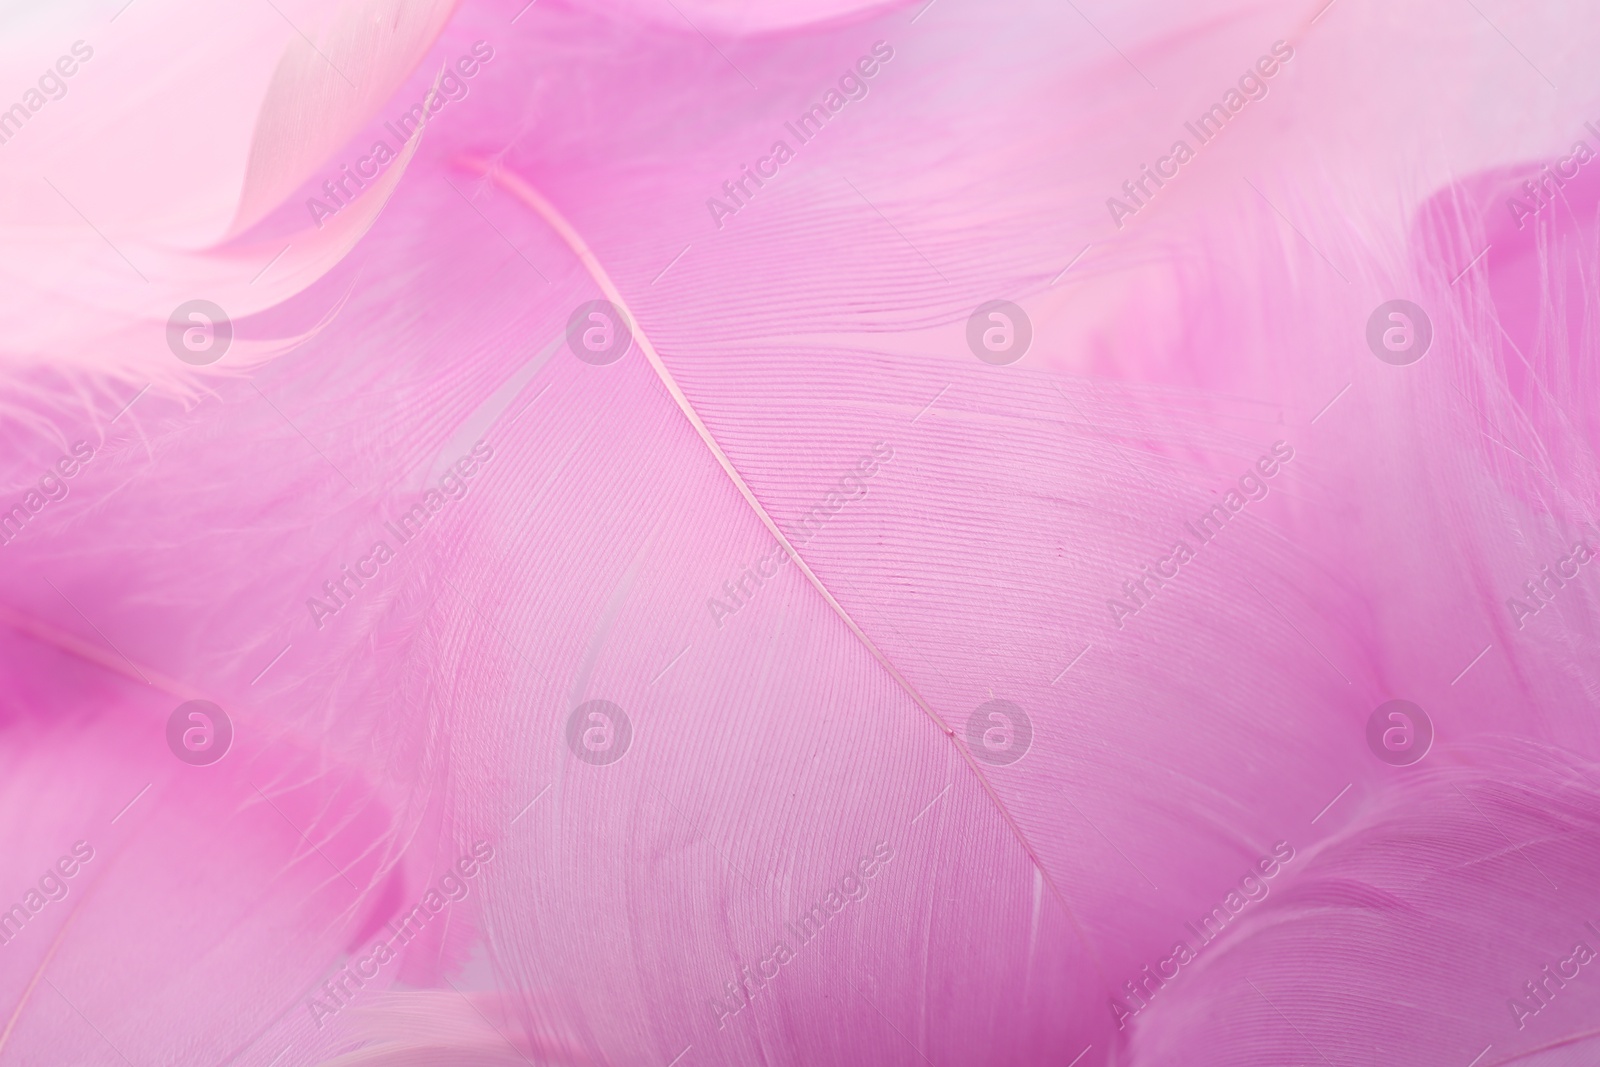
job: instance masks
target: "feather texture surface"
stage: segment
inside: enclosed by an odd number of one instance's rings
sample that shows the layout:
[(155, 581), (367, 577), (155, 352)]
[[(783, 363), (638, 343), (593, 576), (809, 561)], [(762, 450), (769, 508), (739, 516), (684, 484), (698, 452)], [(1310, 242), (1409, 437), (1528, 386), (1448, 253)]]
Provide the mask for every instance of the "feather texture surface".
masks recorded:
[[(240, 15), (169, 0), (137, 0), (115, 16), (86, 5), (17, 13), (1, 69), (18, 86), (80, 38), (95, 55), (0, 148), (5, 396), (3, 635), (6, 876), (27, 916), (0, 951), (0, 1063), (483, 1064), (1471, 1064), (1587, 1062), (1595, 809), (1593, 318), (1600, 183), (1574, 143), (1600, 153), (1592, 26), (1565, 5), (1084, 5), (411, 2), (269, 3)], [(193, 699), (226, 709), (232, 748), (212, 765), (189, 764), (168, 722)], [(22, 894), (81, 839), (94, 849), (59, 900), (31, 911)]]

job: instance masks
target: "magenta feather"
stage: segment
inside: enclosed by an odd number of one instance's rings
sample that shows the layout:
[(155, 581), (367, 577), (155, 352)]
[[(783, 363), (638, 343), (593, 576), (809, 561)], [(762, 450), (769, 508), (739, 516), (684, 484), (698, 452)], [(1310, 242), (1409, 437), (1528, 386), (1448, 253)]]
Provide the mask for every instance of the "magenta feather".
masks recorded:
[[(1561, 4), (1525, 11), (1423, 6), (890, 4), (291, 2), (228, 15), (175, 0), (138, 0), (115, 14), (81, 5), (9, 15), (1, 86), (27, 86), (81, 39), (94, 54), (0, 146), (7, 496), (0, 500), (0, 667), (6, 678), (0, 905), (22, 907), (0, 946), (0, 1058), (20, 1063), (1281, 1064), (1587, 1062), (1595, 827), (1594, 374), (1597, 181), (1589, 26)], [(1382, 340), (1393, 299), (1423, 309), (1432, 339), (1420, 361)], [(1024, 310), (1032, 340), (1020, 355), (984, 343), (992, 300)], [(217, 724), (179, 710), (197, 699), (224, 709), (232, 747), (206, 764)], [(168, 319), (197, 298), (225, 311), (221, 333)], [(1384, 718), (1398, 698), (1431, 723)]]

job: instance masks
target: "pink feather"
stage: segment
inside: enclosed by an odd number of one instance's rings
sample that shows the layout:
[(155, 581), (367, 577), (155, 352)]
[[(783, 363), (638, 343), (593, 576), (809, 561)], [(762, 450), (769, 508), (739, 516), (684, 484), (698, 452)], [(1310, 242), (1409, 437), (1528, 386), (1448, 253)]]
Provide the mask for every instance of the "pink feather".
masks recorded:
[[(6, 440), (0, 660), (7, 686), (1, 895), (29, 913), (0, 951), (0, 1061), (114, 1063), (1169, 1064), (1584, 1062), (1587, 971), (1535, 1000), (1523, 987), (1589, 935), (1594, 604), (1578, 544), (1594, 545), (1593, 304), (1597, 187), (1585, 162), (1526, 217), (1507, 205), (1583, 139), (1595, 28), (1540, 10), (1299, 5), (822, 4), (284, 3), (230, 16), (173, 0), (139, 0), (115, 15), (79, 6), (34, 14), (0, 66), (18, 86), (80, 38), (96, 55), (0, 149)], [(195, 698), (222, 706), (235, 738), (219, 763), (186, 764), (167, 720)], [(1368, 721), (1391, 698), (1421, 706), (1436, 738), (1420, 762), (1396, 767)], [(234, 339), (217, 363), (184, 360), (168, 318), (194, 298), (221, 306)], [(1375, 308), (1400, 297), (1425, 310), (1433, 338), (1420, 362), (1368, 345)], [(995, 299), (1026, 312), (1032, 345), (1013, 362), (981, 349)], [(29, 912), (25, 894), (80, 839), (95, 848), (60, 898)], [(627, 329), (615, 361), (583, 345)]]

